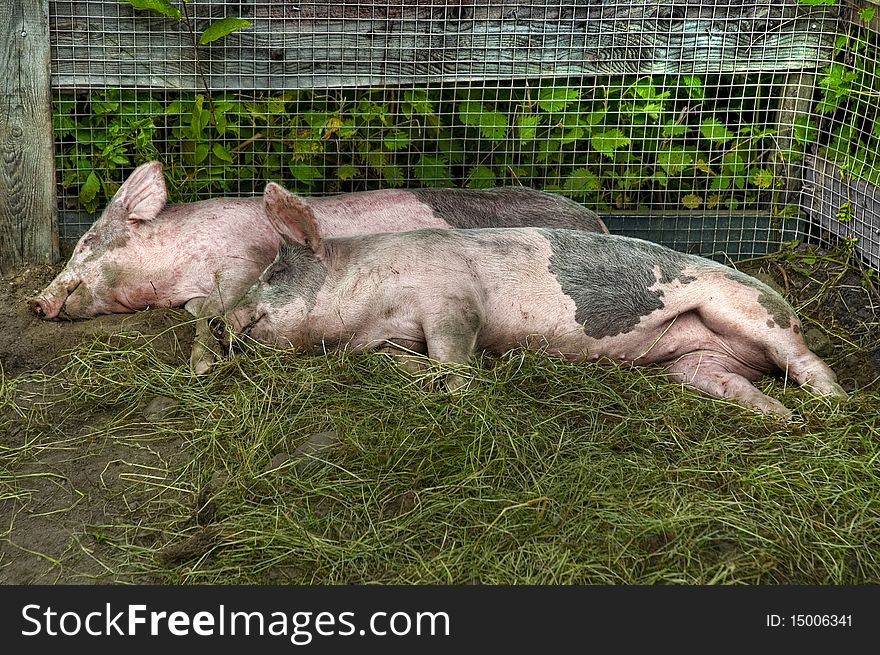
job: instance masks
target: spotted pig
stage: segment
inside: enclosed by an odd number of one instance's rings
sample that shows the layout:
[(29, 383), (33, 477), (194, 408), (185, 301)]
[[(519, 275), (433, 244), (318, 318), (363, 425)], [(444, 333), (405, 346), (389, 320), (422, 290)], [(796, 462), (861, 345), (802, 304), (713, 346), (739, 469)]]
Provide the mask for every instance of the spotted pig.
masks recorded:
[(778, 401), (760, 392), (752, 383), (766, 373), (780, 371), (817, 395), (846, 396), (830, 368), (806, 347), (799, 318), (780, 295), (756, 279), (721, 264), (638, 239), (562, 229), (423, 230), (328, 239), (307, 212), (292, 211), (267, 192), (266, 213), (286, 239), (276, 260), (226, 318), (233, 331), (262, 342), (308, 350), (346, 347), (354, 350), (381, 349), (409, 358), (415, 352), (443, 362), (466, 362), (477, 348), (502, 353), (521, 346), (577, 361), (663, 366), (672, 380), (758, 410), (786, 415), (791, 412)]

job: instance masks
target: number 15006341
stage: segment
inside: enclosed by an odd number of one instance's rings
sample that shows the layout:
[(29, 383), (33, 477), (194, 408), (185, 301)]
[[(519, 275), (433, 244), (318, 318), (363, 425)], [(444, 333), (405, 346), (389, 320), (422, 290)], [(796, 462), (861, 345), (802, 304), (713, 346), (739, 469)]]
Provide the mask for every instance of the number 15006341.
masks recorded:
[(788, 615), (766, 614), (766, 627), (852, 627), (853, 621), (851, 614), (794, 614)]

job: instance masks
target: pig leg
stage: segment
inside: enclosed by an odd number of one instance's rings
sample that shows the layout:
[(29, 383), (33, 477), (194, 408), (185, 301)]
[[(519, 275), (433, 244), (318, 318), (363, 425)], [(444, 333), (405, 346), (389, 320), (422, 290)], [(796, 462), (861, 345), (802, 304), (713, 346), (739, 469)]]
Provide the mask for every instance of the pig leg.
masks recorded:
[(206, 373), (217, 359), (219, 351), (219, 345), (210, 328), (209, 319), (215, 315), (207, 309), (210, 305), (205, 298), (196, 298), (188, 301), (183, 308), (195, 317), (195, 333), (190, 358), (190, 366), (196, 375), (202, 375)]
[(425, 371), (426, 365), (424, 358), (426, 351), (425, 343), (408, 340), (398, 339), (388, 339), (386, 343), (375, 350), (391, 355), (400, 366), (410, 374), (416, 375)]
[[(800, 332), (800, 326), (792, 316), (795, 323), (791, 330), (767, 332), (761, 325), (750, 325), (742, 320), (741, 316), (748, 316), (751, 308), (748, 303), (735, 311), (719, 310), (710, 306), (701, 307), (699, 311), (700, 316), (706, 326), (717, 335), (734, 334), (750, 332), (769, 360), (775, 364), (778, 368), (812, 393), (819, 395), (846, 397), (846, 392), (837, 384), (835, 374), (824, 362), (808, 349)], [(795, 326), (799, 332), (794, 331)]]
[(211, 329), (210, 320), (215, 317), (221, 317), (240, 301), (253, 282), (247, 268), (229, 270), (222, 274), (215, 274), (214, 287), (206, 297), (192, 299), (183, 307), (196, 317), (195, 328), (195, 335), (190, 358), (190, 366), (197, 376), (207, 372), (219, 357), (222, 350), (221, 343)]
[(792, 378), (799, 384), (815, 395), (825, 396), (846, 397), (848, 393), (836, 382), (836, 376), (830, 367), (811, 351), (802, 343), (777, 343), (768, 348), (771, 357), (783, 373)]
[(715, 397), (729, 398), (747, 407), (787, 417), (791, 416), (792, 412), (778, 401), (760, 392), (751, 382), (741, 375), (726, 370), (723, 365), (715, 361), (711, 357), (695, 354), (686, 355), (665, 366), (667, 373), (672, 380), (697, 389)]
[[(481, 315), (475, 310), (467, 308), (457, 314), (432, 315), (426, 318), (422, 326), (426, 339), (429, 358), (441, 362), (466, 364), (474, 352), (483, 320)], [(449, 391), (465, 390), (469, 383), (468, 379), (456, 374), (448, 374), (444, 383)], [(460, 302), (457, 298), (449, 307), (453, 311)]]

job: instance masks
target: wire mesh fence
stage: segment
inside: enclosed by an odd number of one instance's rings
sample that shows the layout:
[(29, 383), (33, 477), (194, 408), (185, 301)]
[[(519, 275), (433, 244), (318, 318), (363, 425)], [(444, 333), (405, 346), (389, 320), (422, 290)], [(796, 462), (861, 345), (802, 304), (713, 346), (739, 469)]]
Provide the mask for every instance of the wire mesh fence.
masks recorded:
[[(880, 265), (880, 221), (876, 214), (878, 120), (877, 24), (871, 3), (828, 6), (802, 0), (688, 0), (667, 5), (637, 1), (526, 2), (522, 0), (344, 0), (340, 2), (153, 2), (154, 11), (136, 10), (126, 1), (50, 2), (57, 172), (62, 211), (61, 237), (80, 235), (135, 164), (157, 158), (165, 165), (172, 201), (184, 202), (218, 195), (258, 195), (270, 179), (303, 194), (326, 194), (389, 187), (523, 185), (561, 193), (599, 212), (613, 231), (648, 238), (684, 250), (733, 259), (764, 253), (791, 239), (852, 238), (871, 264)], [(211, 41), (235, 17), (240, 28)]]

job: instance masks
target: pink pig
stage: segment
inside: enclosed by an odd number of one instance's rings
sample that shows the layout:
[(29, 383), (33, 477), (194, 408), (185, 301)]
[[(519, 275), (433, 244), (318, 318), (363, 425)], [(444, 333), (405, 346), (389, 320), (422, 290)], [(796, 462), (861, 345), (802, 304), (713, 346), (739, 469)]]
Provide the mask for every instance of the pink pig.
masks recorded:
[[(205, 373), (214, 362), (216, 345), (207, 321), (235, 305), (277, 255), (282, 239), (266, 217), (262, 197), (236, 199), (220, 198), (185, 204), (167, 205), (167, 191), (160, 162), (149, 162), (138, 167), (121, 186), (96, 223), (82, 236), (64, 270), (37, 296), (28, 301), (33, 311), (45, 319), (83, 319), (102, 314), (131, 312), (154, 307), (182, 307), (196, 317), (196, 333), (190, 360), (194, 372)], [(595, 213), (559, 196), (526, 188), (508, 187), (485, 190), (436, 189), (371, 191), (305, 199), (273, 185), (283, 201), (309, 214), (325, 234), (343, 235), (425, 228), (543, 225), (604, 232), (608, 230)]]

